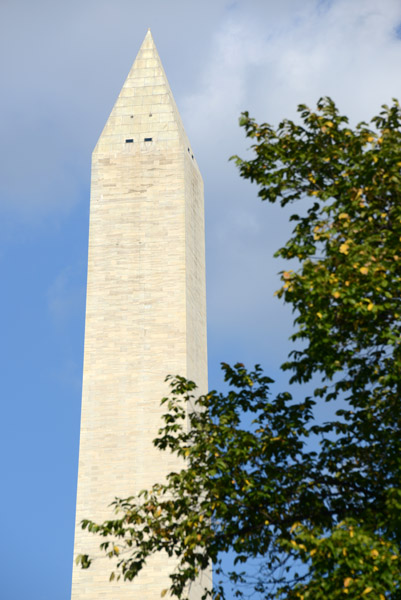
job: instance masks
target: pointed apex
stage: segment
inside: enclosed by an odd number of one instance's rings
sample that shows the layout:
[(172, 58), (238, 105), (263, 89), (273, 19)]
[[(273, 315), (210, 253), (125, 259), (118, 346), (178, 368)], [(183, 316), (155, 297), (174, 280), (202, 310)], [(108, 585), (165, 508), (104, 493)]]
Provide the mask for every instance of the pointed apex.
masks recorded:
[(157, 51), (151, 31), (150, 26), (147, 30), (147, 31), (141, 46), (139, 52), (144, 49), (153, 49), (158, 55)]
[[(132, 151), (151, 140), (154, 151), (159, 147), (180, 147), (192, 158), (192, 151), (187, 137), (158, 53), (150, 29), (148, 29), (137, 56), (128, 75), (96, 147), (96, 152), (127, 152), (127, 148)], [(143, 147), (149, 150), (149, 145)]]

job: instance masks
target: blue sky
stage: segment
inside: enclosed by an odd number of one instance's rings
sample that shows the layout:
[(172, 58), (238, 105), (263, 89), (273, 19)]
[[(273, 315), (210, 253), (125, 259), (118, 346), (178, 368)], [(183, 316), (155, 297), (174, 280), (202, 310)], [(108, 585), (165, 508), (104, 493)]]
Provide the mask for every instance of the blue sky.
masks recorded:
[(294, 117), (297, 103), (314, 104), (320, 96), (330, 95), (354, 123), (375, 115), (381, 104), (401, 95), (401, 3), (397, 0), (303, 0), (242, 0), (234, 1), (125, 0), (2, 0), (0, 11), (0, 73), (3, 90), (0, 99), (0, 221), (2, 418), (1, 423), (2, 490), (1, 497), (2, 530), (0, 600), (69, 600), (70, 594), (79, 434), (80, 399), (83, 349), (91, 152), (149, 26), (150, 26), (205, 182), (210, 387), (219, 386), (219, 361), (261, 362), (268, 374), (279, 379), (278, 365), (285, 359), (292, 315), (273, 297), (280, 265), (271, 255), (286, 236), (286, 214), (257, 200), (255, 188), (238, 178), (234, 165), (226, 160), (234, 153), (245, 155), (247, 144), (237, 124), (241, 110), (247, 110), (258, 119), (274, 123), (284, 117)]

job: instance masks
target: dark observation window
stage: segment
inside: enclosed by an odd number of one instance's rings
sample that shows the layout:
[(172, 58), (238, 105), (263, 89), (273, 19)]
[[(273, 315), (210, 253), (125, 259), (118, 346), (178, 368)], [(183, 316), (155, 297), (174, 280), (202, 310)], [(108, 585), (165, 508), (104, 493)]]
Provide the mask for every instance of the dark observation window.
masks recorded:
[(152, 137), (147, 137), (149, 138), (144, 138), (144, 141), (147, 142), (151, 142), (152, 141)]
[(125, 142), (128, 143), (133, 143), (134, 141), (134, 139), (126, 139)]

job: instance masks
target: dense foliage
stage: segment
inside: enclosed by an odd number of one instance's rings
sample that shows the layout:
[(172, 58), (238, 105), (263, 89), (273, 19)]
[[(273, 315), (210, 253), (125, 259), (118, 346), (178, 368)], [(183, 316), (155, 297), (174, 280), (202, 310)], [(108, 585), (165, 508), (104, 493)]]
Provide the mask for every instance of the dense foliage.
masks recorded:
[[(277, 128), (257, 123), (244, 112), (240, 123), (253, 143), (253, 159), (245, 160), (235, 157), (241, 176), (257, 183), (261, 199), (299, 206), (292, 235), (276, 255), (299, 265), (284, 272), (278, 296), (295, 309), (295, 346), (283, 368), (290, 372), (292, 383), (319, 382), (312, 397), (293, 399), (288, 392), (271, 399), (268, 388), (271, 381), (257, 367), (250, 373), (241, 365), (223, 366), (230, 391), (226, 393), (211, 392), (196, 399), (195, 385), (180, 377), (172, 379), (172, 397), (162, 400), (168, 408), (155, 446), (184, 457), (184, 469), (137, 497), (116, 501), (117, 518), (99, 525), (87, 520), (82, 526), (107, 538), (103, 547), (111, 557), (117, 556), (117, 573), (130, 580), (140, 571), (148, 556), (161, 549), (178, 558), (178, 565), (171, 577), (171, 592), (177, 597), (186, 597), (189, 583), (211, 562), (215, 565), (215, 589), (209, 593), (222, 595), (220, 558), (223, 552), (234, 550), (237, 566), (229, 575), (237, 595), (257, 592), (261, 597), (287, 599), (360, 598), (401, 599), (401, 422), (400, 399), (401, 377), (401, 111), (396, 101), (372, 120), (372, 126), (362, 123), (352, 130), (330, 99), (320, 100), (315, 111), (300, 105), (300, 124), (285, 120)], [(320, 424), (314, 418), (314, 405), (323, 401), (340, 403), (331, 422)], [(252, 572), (252, 587), (241, 565), (251, 559), (260, 559), (258, 572)], [(190, 414), (190, 430), (185, 429), (188, 400), (195, 401), (199, 410)], [(87, 555), (77, 558), (84, 567), (91, 563)]]

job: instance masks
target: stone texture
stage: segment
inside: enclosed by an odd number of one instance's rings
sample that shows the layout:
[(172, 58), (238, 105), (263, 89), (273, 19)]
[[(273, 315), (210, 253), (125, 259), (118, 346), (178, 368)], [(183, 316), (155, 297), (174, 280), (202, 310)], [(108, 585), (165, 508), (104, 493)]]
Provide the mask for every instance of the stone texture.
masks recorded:
[[(161, 590), (168, 585), (167, 574), (173, 565), (163, 556), (155, 557), (135, 583), (110, 583), (108, 579), (112, 564), (98, 549), (100, 539), (81, 530), (79, 523), (84, 517), (100, 521), (111, 516), (109, 504), (116, 496), (125, 497), (150, 486), (178, 467), (177, 459), (154, 449), (152, 442), (161, 424), (160, 399), (167, 393), (166, 374), (182, 374), (196, 381), (201, 393), (207, 390), (203, 183), (155, 46), (149, 30), (93, 153), (92, 168), (86, 321), (80, 449), (74, 555), (85, 552), (97, 557), (90, 569), (84, 571), (73, 566), (72, 600), (92, 600), (159, 599)], [(192, 597), (199, 595), (194, 589)]]

